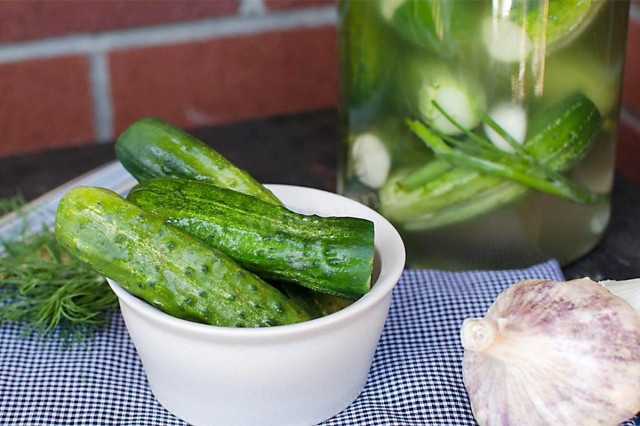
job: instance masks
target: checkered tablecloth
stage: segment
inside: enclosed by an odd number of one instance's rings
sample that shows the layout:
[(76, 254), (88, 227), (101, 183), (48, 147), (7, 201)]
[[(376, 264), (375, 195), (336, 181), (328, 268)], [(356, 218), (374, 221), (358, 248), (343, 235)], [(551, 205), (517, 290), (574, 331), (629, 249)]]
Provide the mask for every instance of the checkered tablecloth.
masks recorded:
[[(389, 315), (364, 390), (354, 403), (340, 414), (324, 423), (328, 425), (404, 426), (417, 425), (475, 425), (462, 380), (461, 362), (463, 353), (459, 336), (462, 322), (466, 317), (483, 315), (496, 296), (513, 282), (530, 278), (562, 279), (562, 274), (556, 262), (548, 262), (527, 269), (506, 271), (462, 272), (447, 272), (428, 270), (406, 270), (394, 291)], [(143, 369), (120, 314), (115, 312), (106, 328), (84, 347), (65, 348), (54, 341), (44, 345), (30, 338), (21, 337), (19, 329), (12, 325), (0, 327), (0, 424), (13, 426), (52, 425), (181, 425), (185, 424), (165, 410), (154, 398), (148, 385)]]

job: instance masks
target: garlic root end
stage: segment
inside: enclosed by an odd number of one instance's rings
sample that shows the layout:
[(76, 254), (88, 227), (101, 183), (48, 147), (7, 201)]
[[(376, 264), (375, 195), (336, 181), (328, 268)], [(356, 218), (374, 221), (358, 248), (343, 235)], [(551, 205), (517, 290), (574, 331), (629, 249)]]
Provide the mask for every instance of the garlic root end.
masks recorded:
[(497, 329), (494, 322), (485, 318), (468, 318), (463, 322), (461, 336), (463, 347), (467, 350), (478, 352), (482, 352), (492, 344), (496, 338), (497, 333)]

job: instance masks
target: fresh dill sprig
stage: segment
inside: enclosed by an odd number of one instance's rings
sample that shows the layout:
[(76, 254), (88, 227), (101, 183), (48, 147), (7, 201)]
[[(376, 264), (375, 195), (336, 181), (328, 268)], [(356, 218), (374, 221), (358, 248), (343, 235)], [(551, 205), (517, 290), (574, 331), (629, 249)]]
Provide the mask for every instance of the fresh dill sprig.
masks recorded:
[[(112, 311), (117, 305), (117, 297), (109, 288), (104, 278), (87, 265), (70, 256), (57, 242), (53, 230), (48, 226), (37, 232), (29, 235), (26, 225), (17, 237), (7, 241), (0, 241), (5, 250), (0, 256), (0, 325), (10, 321), (20, 325), (24, 335), (34, 335), (39, 339), (48, 340), (55, 336), (60, 338), (66, 343), (82, 343), (92, 336), (94, 332), (106, 323)], [(19, 194), (12, 198), (0, 200), (0, 215), (14, 211), (23, 216), (24, 198)]]
[(503, 152), (488, 140), (470, 131), (460, 124), (434, 100), (433, 104), (449, 122), (468, 137), (465, 142), (431, 129), (421, 122), (409, 119), (406, 125), (433, 151), (440, 162), (431, 167), (435, 170), (429, 170), (426, 166), (412, 173), (397, 184), (401, 187), (417, 188), (433, 178), (447, 171), (446, 163), (510, 180), (520, 184), (583, 204), (596, 204), (605, 201), (606, 197), (582, 187), (560, 173), (535, 160), (503, 129), (485, 113), (480, 114), (481, 120), (509, 142), (514, 149), (514, 153)]

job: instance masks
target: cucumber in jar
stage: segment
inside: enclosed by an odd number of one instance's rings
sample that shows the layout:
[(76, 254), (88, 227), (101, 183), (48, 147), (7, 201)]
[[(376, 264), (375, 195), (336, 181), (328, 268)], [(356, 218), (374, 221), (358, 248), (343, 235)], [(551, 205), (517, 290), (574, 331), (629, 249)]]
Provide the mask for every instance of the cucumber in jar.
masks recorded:
[[(546, 54), (548, 55), (569, 44), (585, 30), (597, 16), (603, 5), (608, 0), (570, 0), (538, 1), (536, 2), (519, 0), (514, 2), (514, 9), (526, 7), (525, 28), (532, 40), (544, 40)], [(511, 16), (517, 16), (513, 12)]]
[[(421, 230), (437, 228), (469, 220), (520, 200), (532, 190), (527, 186), (505, 178), (485, 173), (471, 168), (457, 166), (435, 176), (432, 180), (408, 190), (397, 184), (401, 179), (406, 177), (406, 172), (398, 174), (389, 180), (381, 190), (381, 212), (407, 230)], [(522, 146), (526, 154), (545, 167), (554, 172), (566, 172), (579, 162), (590, 149), (602, 125), (602, 117), (594, 103), (580, 92), (569, 96), (537, 115), (532, 121), (529, 132), (529, 136)], [(602, 199), (594, 195), (593, 200)]]
[(486, 7), (486, 3), (482, 1), (421, 0), (379, 0), (379, 12), (383, 19), (402, 37), (418, 47), (428, 49), (443, 57), (447, 57), (467, 53), (473, 44), (482, 10)]
[(533, 52), (539, 56), (549, 55), (569, 44), (580, 35), (588, 27), (599, 12), (606, 0), (563, 0), (545, 1), (517, 0), (509, 4), (509, 9), (503, 9), (504, 3), (496, 3), (491, 13), (486, 16), (482, 23), (482, 35), (487, 51), (492, 59), (505, 62), (519, 62)]
[(341, 32), (340, 37), (343, 41), (340, 47), (342, 51), (340, 55), (341, 85), (342, 97), (354, 108), (365, 106), (369, 113), (380, 105), (386, 84), (390, 76), (391, 68), (387, 65), (394, 59), (389, 57), (392, 50), (384, 26), (377, 15), (374, 2), (366, 1), (357, 1), (353, 2), (341, 2), (339, 14)]

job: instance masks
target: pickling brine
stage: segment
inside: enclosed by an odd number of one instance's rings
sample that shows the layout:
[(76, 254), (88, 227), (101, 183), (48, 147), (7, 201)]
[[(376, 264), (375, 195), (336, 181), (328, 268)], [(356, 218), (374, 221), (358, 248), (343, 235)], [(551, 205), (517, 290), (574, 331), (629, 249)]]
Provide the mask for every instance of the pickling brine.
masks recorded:
[(397, 226), (407, 244), (408, 266), (447, 269), (480, 269), (521, 267), (552, 258), (565, 265), (591, 250), (603, 235), (611, 213), (609, 199), (613, 181), (616, 136), (629, 4), (624, 0), (344, 0), (339, 3), (339, 29), (341, 100), (340, 117), (341, 135), (339, 192), (377, 209)]

